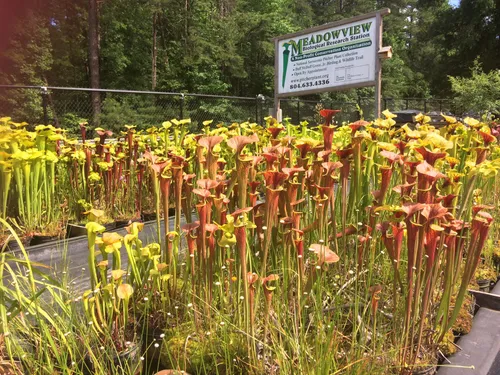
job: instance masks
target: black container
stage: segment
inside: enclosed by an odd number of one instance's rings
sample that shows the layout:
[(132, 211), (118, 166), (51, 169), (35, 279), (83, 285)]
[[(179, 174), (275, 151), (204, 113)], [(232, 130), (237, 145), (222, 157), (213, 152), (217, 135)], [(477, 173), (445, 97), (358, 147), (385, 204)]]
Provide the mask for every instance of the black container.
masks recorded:
[(39, 244), (44, 244), (58, 240), (61, 237), (58, 235), (41, 235), (35, 234), (32, 238), (30, 242), (30, 246), (41, 245)]
[[(6, 251), (16, 251), (20, 249), (20, 247), (17, 241), (11, 237), (6, 246)], [(21, 237), (20, 239), (22, 244), (25, 248), (30, 245), (31, 237), (27, 236), (28, 237)], [(0, 246), (0, 251), (2, 250), (5, 244), (6, 243), (1, 243)]]
[[(156, 220), (156, 212), (146, 213), (147, 212), (142, 212), (141, 215), (141, 219), (143, 222)], [(175, 215), (175, 211), (176, 211), (174, 207), (170, 207), (168, 211), (169, 217), (171, 220)], [(160, 219), (163, 219), (163, 215), (160, 215)]]
[(490, 292), (491, 282), (490, 280), (486, 280), (482, 279), (483, 280), (477, 280), (477, 283), (479, 287), (479, 290), (483, 292)]
[(116, 222), (112, 222), (105, 224), (101, 224), (105, 227), (105, 231), (110, 231), (116, 229), (117, 225), (116, 226)]
[(147, 213), (143, 212), (142, 214), (141, 212), (141, 218), (143, 222), (149, 221), (156, 220), (156, 213)]
[[(87, 230), (85, 224), (68, 223), (67, 225), (66, 232), (66, 238), (72, 238), (82, 236), (86, 236), (87, 234)], [(110, 222), (112, 223), (103, 224), (103, 227), (104, 225), (106, 231), (108, 231), (113, 230), (117, 228), (117, 223), (115, 222)]]
[(116, 223), (116, 228), (122, 228), (128, 225), (129, 224), (129, 220), (117, 220)]
[(66, 234), (66, 238), (72, 238), (81, 236), (85, 236), (87, 235), (87, 231), (85, 225), (70, 223), (67, 224)]
[[(143, 345), (139, 342), (133, 342), (130, 347), (113, 357), (113, 363), (116, 370), (121, 370), (125, 373), (126, 371), (130, 371), (131, 369), (135, 369), (133, 374), (137, 375), (141, 374), (142, 370), (141, 349)], [(96, 374), (96, 369), (92, 360), (89, 356), (86, 356), (83, 362), (82, 371), (84, 375), (92, 375)], [(111, 372), (111, 365), (109, 370)], [(97, 351), (100, 349), (96, 349), (96, 353)]]
[(120, 220), (116, 220), (116, 228), (122, 228), (127, 226), (131, 223), (135, 222), (139, 222), (142, 220), (139, 218), (136, 218), (132, 219), (128, 219)]
[[(148, 327), (148, 329), (144, 329), (142, 333), (142, 351), (148, 362), (152, 360), (155, 361), (159, 361), (161, 352), (161, 347), (163, 340), (162, 336), (163, 330), (159, 328)], [(156, 343), (159, 346), (155, 346)]]

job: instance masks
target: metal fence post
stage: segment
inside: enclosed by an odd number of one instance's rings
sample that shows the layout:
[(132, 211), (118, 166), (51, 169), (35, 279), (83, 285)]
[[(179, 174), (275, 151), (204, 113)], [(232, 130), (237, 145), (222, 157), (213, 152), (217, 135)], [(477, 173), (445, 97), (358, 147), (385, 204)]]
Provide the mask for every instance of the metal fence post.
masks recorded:
[(259, 121), (259, 103), (260, 95), (256, 95), (255, 106), (255, 122), (258, 123)]
[(47, 87), (41, 87), (42, 106), (43, 108), (43, 120), (45, 125), (48, 125), (48, 92)]
[(265, 109), (267, 109), (266, 101), (266, 97), (265, 96), (261, 94), (262, 95), (261, 108), (261, 112), (260, 125), (263, 125), (264, 123), (264, 118), (267, 117), (267, 113), (265, 113)]
[(300, 99), (297, 99), (297, 123), (300, 123)]
[[(264, 109), (266, 98), (264, 95), (260, 94), (259, 93), (256, 97), (256, 122), (260, 124), (261, 125), (263, 125), (264, 113)], [(258, 115), (259, 111), (259, 104), (260, 106), (260, 119)]]
[(184, 119), (184, 104), (185, 96), (186, 95), (182, 94), (180, 96), (180, 116), (179, 118), (180, 120)]

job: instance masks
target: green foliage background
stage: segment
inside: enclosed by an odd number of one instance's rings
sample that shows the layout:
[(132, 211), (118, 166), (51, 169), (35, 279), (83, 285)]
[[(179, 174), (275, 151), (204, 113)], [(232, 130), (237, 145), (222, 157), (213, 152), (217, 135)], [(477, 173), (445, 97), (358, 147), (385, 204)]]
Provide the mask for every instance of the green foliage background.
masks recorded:
[(477, 60), (471, 69), (472, 77), (450, 77), (453, 92), (455, 93), (455, 102), (457, 107), (467, 108), (475, 112), (480, 115), (492, 116), (500, 117), (500, 69), (493, 70), (488, 73), (484, 73), (481, 66)]
[[(453, 92), (448, 76), (469, 78), (473, 75), (471, 69), (477, 56), (486, 74), (500, 67), (500, 10), (495, 0), (462, 0), (459, 7), (454, 8), (445, 0), (145, 0), (105, 0), (99, 2), (100, 86), (104, 88), (147, 90), (152, 89), (153, 18), (157, 19), (157, 84), (154, 90), (242, 96), (272, 95), (274, 66), (272, 37), (386, 7), (391, 8), (391, 15), (385, 18), (384, 44), (393, 46), (394, 57), (384, 62), (383, 96), (396, 98), (411, 97), (449, 97)], [(46, 0), (18, 17), (10, 31), (8, 48), (0, 52), (0, 83), (82, 87), (89, 87), (87, 24), (88, 0)], [(112, 98), (103, 103), (104, 116), (112, 117), (123, 112), (133, 117), (148, 116), (143, 113), (133, 113), (135, 98), (120, 103)], [(27, 92), (9, 99), (23, 105), (20, 113), (41, 111), (38, 95)], [(334, 101), (355, 101), (360, 96), (372, 94), (369, 89), (324, 95)], [(214, 111), (224, 111), (228, 106), (218, 102)]]

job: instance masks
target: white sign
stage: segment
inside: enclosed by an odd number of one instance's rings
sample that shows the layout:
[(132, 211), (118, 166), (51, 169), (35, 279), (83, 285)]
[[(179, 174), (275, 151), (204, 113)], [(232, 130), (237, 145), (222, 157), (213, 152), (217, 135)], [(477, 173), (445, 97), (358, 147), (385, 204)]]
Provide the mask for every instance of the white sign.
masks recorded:
[(377, 35), (380, 29), (377, 23), (377, 17), (372, 14), (367, 18), (361, 19), (357, 17), (351, 20), (345, 20), (342, 24), (336, 23), (303, 31), (299, 33), (281, 36), (276, 39), (276, 67), (277, 71), (276, 86), (278, 97), (290, 96), (296, 94), (300, 95), (356, 87), (375, 85), (379, 43)]

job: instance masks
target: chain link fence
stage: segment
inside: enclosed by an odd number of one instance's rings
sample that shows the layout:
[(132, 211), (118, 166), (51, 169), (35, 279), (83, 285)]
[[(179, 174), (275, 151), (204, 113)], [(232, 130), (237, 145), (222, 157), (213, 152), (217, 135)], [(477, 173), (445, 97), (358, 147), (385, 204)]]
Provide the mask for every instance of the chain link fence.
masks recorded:
[(441, 112), (451, 114), (460, 114), (464, 111), (459, 110), (454, 104), (452, 100), (448, 99), (440, 99), (408, 98), (401, 99), (389, 98), (384, 98), (383, 103), (385, 108), (389, 108), (391, 111), (414, 110), (419, 110), (425, 113), (436, 112)]
[[(121, 129), (124, 124), (132, 124), (145, 128), (156, 125), (173, 118), (191, 118), (193, 128), (200, 127), (204, 120), (212, 120), (216, 123), (227, 123), (248, 121), (262, 123), (265, 117), (271, 113), (274, 106), (273, 99), (260, 95), (256, 97), (242, 97), (143, 91), (115, 90), (27, 86), (4, 86), (0, 87), (0, 116), (10, 116), (16, 121), (25, 121), (31, 124), (54, 124), (78, 135), (80, 122), (87, 121), (92, 125), (115, 130)], [(353, 122), (363, 117), (369, 119), (374, 117), (374, 98), (360, 98), (355, 102), (340, 102), (290, 98), (280, 100), (283, 118), (289, 118), (291, 123), (296, 124), (302, 121), (307, 121), (311, 124), (318, 124), (321, 120), (318, 116), (318, 111), (324, 108), (340, 109), (343, 111), (335, 118), (340, 122)], [(384, 98), (382, 103), (384, 108), (388, 108), (393, 111), (409, 109), (415, 109), (425, 112), (436, 111), (449, 112), (453, 110), (451, 101), (447, 99), (420, 99), (410, 98), (404, 99)], [(100, 97), (98, 109), (100, 113), (95, 116), (92, 101), (92, 93), (98, 91)]]
[[(200, 126), (205, 120), (212, 120), (216, 123), (224, 123), (250, 121), (261, 123), (268, 112), (268, 105), (273, 106), (271, 102), (261, 95), (255, 98), (247, 97), (204, 95), (145, 91), (113, 90), (99, 90), (70, 88), (21, 86), (0, 86), (0, 116), (10, 116), (16, 121), (25, 121), (31, 124), (50, 123), (77, 133), (79, 122), (88, 121), (92, 125), (112, 129), (119, 129), (125, 124), (133, 124), (143, 128), (160, 124), (164, 121), (176, 118), (191, 118), (193, 126)], [(95, 116), (92, 102), (92, 92), (98, 91), (100, 97), (99, 114)]]

